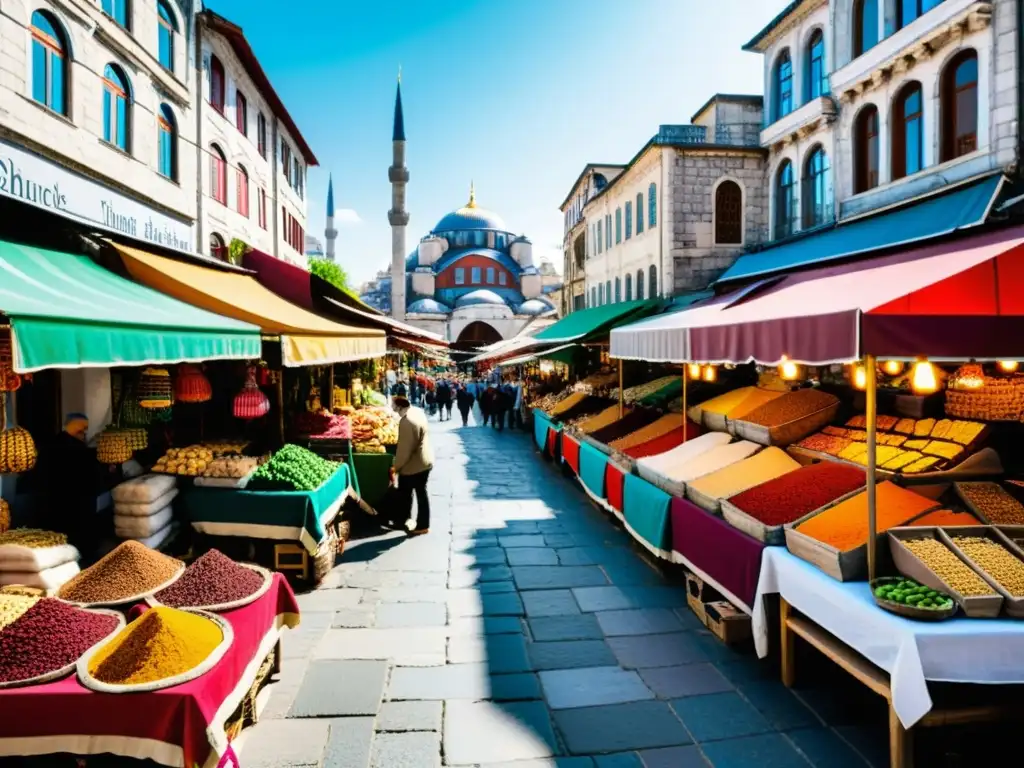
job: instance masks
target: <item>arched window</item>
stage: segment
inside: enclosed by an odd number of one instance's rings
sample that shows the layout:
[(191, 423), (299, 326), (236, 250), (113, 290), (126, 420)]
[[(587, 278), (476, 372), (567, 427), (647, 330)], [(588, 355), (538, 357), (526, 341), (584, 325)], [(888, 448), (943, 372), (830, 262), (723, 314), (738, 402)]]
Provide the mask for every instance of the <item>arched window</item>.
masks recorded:
[(236, 126), (243, 135), (247, 136), (247, 102), (243, 93), (239, 89), (236, 93)]
[(853, 16), (853, 56), (856, 57), (861, 55), (878, 43), (879, 21), (878, 4), (879, 0), (855, 0)]
[(225, 98), (225, 74), (223, 65), (216, 56), (211, 56), (210, 63), (210, 103), (216, 110), (222, 114), (224, 113)]
[(227, 164), (225, 155), (218, 145), (212, 144), (210, 150), (210, 175), (211, 197), (223, 205), (227, 205)]
[(636, 296), (637, 300), (642, 300), (644, 297), (644, 274), (642, 269), (637, 271), (636, 282), (636, 288), (637, 294)]
[(940, 4), (943, 0), (897, 0), (898, 8), (897, 28), (901, 29), (910, 24), (918, 18)]
[(161, 65), (170, 71), (174, 71), (174, 43), (177, 26), (174, 16), (166, 0), (158, 0), (158, 58)]
[(238, 213), (248, 218), (249, 216), (249, 176), (244, 166), (238, 165), (236, 173), (236, 199)]
[(854, 193), (860, 193), (876, 187), (879, 182), (879, 117), (877, 108), (872, 104), (862, 109), (856, 118), (854, 125)]
[(157, 117), (158, 129), (158, 167), (160, 174), (176, 182), (178, 178), (177, 163), (177, 133), (175, 117), (170, 107), (161, 103)]
[(228, 260), (228, 252), (223, 238), (218, 233), (211, 233), (209, 240), (209, 244), (210, 256), (215, 259), (226, 261)]
[(715, 232), (715, 244), (742, 244), (742, 191), (737, 183), (730, 180), (725, 180), (716, 188), (714, 206)]
[(620, 244), (622, 240), (622, 209), (618, 208), (615, 212), (615, 245)]
[(627, 240), (632, 237), (632, 201), (627, 201), (625, 204), (625, 239)]
[(130, 29), (130, 0), (103, 0), (102, 5), (104, 12), (108, 15), (119, 25), (126, 29)]
[(775, 238), (781, 238), (786, 237), (793, 233), (794, 219), (794, 179), (792, 164), (787, 160), (781, 164), (776, 175), (775, 186)]
[(804, 166), (803, 187), (801, 194), (803, 208), (802, 225), (804, 229), (824, 224), (828, 217), (829, 177), (829, 167), (828, 158), (823, 148), (819, 145), (812, 150), (808, 156)]
[(792, 112), (793, 108), (793, 71), (791, 57), (787, 48), (778, 56), (773, 70), (772, 87), (772, 112), (773, 120), (778, 120)]
[(118, 66), (107, 64), (104, 70), (103, 85), (103, 122), (104, 130), (103, 137), (105, 141), (116, 146), (125, 152), (129, 152), (130, 134), (130, 111), (131, 97), (127, 78)]
[(618, 276), (615, 279), (615, 291), (614, 295), (615, 299), (615, 303), (619, 303), (621, 300), (621, 280)]
[(63, 29), (52, 15), (44, 11), (35, 11), (32, 16), (31, 23), (32, 45), (32, 96), (35, 101), (62, 115), (68, 116), (67, 84), (68, 70), (68, 47)]
[(805, 96), (805, 101), (810, 101), (829, 92), (825, 62), (825, 45), (822, 31), (818, 29), (813, 33), (808, 44), (806, 57)]
[(896, 97), (892, 114), (892, 176), (894, 180), (913, 174), (921, 170), (923, 166), (923, 102), (921, 86), (915, 82), (905, 86)]
[(968, 50), (960, 53), (948, 63), (943, 72), (941, 87), (941, 140), (941, 161), (948, 161), (977, 150), (978, 108), (978, 63), (976, 51)]
[(638, 192), (636, 199), (636, 231), (637, 235), (641, 234), (644, 230), (644, 221), (643, 194)]
[(632, 301), (632, 274), (626, 274), (624, 278), (625, 292), (625, 301)]
[(656, 185), (656, 184), (652, 182), (649, 187), (648, 196), (648, 209), (649, 213), (648, 218), (648, 224), (649, 228), (655, 227), (657, 223)]
[(651, 265), (649, 268), (649, 283), (648, 296), (653, 299), (658, 296), (657, 269), (655, 265)]

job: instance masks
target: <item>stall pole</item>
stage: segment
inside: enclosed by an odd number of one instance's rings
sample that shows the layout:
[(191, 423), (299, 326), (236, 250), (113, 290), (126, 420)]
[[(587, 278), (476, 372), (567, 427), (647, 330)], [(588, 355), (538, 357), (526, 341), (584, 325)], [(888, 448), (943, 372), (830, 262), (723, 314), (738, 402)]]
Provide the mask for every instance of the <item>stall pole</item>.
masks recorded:
[(624, 399), (623, 382), (624, 378), (623, 373), (623, 361), (620, 357), (618, 364), (618, 376), (619, 380), (618, 385), (618, 415), (620, 419), (623, 418), (624, 412)]
[(864, 360), (866, 377), (866, 416), (867, 438), (867, 490), (869, 535), (868, 542), (868, 565), (869, 581), (874, 579), (876, 575), (877, 547), (876, 492), (876, 428), (877, 406), (876, 359), (874, 355), (866, 355)]
[(281, 445), (285, 445), (285, 425), (284, 406), (283, 383), (283, 368), (277, 375), (276, 389), (278, 412), (278, 420), (279, 436)]
[[(327, 390), (327, 399), (328, 403), (326, 407), (329, 413), (334, 413), (334, 397), (333, 393), (335, 381), (335, 376), (334, 365), (330, 364), (328, 367)], [(323, 398), (321, 398), (321, 405), (323, 405)]]
[(687, 442), (688, 431), (687, 396), (688, 384), (687, 365), (684, 363), (682, 367), (682, 391), (681, 395), (682, 399), (683, 427), (683, 442)]

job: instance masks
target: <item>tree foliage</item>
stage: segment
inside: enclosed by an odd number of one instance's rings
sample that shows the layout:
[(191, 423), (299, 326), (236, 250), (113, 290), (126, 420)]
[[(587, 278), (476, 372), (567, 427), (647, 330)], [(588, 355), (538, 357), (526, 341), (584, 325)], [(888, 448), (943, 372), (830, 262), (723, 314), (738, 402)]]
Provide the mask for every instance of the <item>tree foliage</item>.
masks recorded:
[(333, 261), (323, 258), (310, 257), (308, 263), (310, 272), (331, 284), (340, 290), (352, 296), (356, 296), (355, 292), (349, 287), (347, 274), (343, 268)]

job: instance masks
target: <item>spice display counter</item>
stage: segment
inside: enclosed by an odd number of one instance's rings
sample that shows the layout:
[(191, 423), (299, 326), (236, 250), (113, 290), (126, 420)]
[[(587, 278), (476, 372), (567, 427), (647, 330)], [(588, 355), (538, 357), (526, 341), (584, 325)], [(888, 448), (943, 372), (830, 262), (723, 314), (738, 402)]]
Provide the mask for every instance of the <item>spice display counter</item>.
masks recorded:
[(239, 490), (198, 487), (185, 488), (179, 499), (194, 530), (213, 536), (230, 536), (298, 542), (311, 554), (315, 554), (327, 535), (328, 527), (338, 515), (344, 502), (351, 490), (351, 479), (348, 467), (343, 465), (315, 491), (279, 491)]
[(190, 682), (155, 692), (126, 694), (98, 693), (85, 688), (73, 674), (59, 681), (29, 687), (0, 690), (0, 756), (29, 756), (66, 753), (82, 756), (108, 753), (129, 758), (148, 759), (162, 765), (214, 768), (229, 748), (225, 725), (247, 695), (265, 661), (279, 643), (282, 627), (295, 628), (299, 623), (299, 611), (295, 596), (283, 577), (275, 574), (271, 588), (262, 597), (248, 605), (220, 614), (231, 626), (234, 640), (225, 655), (211, 670)]

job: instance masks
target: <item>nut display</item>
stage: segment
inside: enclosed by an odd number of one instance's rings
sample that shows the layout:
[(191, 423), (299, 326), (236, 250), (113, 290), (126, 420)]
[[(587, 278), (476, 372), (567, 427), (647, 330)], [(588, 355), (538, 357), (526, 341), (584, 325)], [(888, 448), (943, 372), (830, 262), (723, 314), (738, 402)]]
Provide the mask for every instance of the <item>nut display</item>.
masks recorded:
[(149, 548), (138, 542), (129, 540), (124, 542), (94, 564), (74, 577), (60, 588), (56, 596), (68, 601), (84, 603), (105, 603), (114, 602), (145, 594), (167, 583), (183, 569), (183, 563)]
[(991, 587), (943, 543), (933, 538), (920, 538), (918, 539), (904, 539), (901, 543), (939, 577), (953, 591), (963, 596), (988, 596), (996, 594)]
[(837, 456), (852, 443), (848, 438), (836, 436), (829, 434), (819, 433), (810, 436), (798, 443), (796, 446), (804, 449), (825, 453), (830, 455)]
[(980, 537), (954, 536), (951, 541), (982, 570), (1011, 596), (1018, 597), (1024, 596), (1024, 563), (1002, 545), (990, 538)]
[(170, 448), (152, 467), (152, 472), (167, 474), (173, 474), (193, 477), (202, 475), (214, 457), (213, 451), (202, 445), (192, 445), (184, 448)]
[(0, 546), (9, 545), (30, 548), (46, 548), (67, 544), (67, 538), (65, 534), (45, 530), (28, 528), (16, 528), (0, 533)]
[(807, 388), (788, 393), (776, 399), (770, 401), (748, 413), (743, 420), (757, 425), (771, 428), (792, 422), (815, 413), (839, 402), (835, 396), (817, 389)]
[(958, 483), (956, 489), (964, 499), (993, 524), (998, 525), (1024, 525), (1024, 506), (999, 485), (991, 482)]
[(363, 408), (354, 412), (351, 416), (351, 439), (356, 443), (368, 443), (377, 442), (381, 445), (396, 445), (398, 438), (398, 425), (397, 414), (384, 408)]
[(213, 478), (239, 479), (244, 477), (257, 468), (261, 462), (261, 458), (243, 457), (219, 457), (209, 462), (202, 473), (202, 477)]
[(19, 618), (30, 608), (38, 602), (40, 598), (20, 595), (0, 594), (0, 630), (12, 623)]

